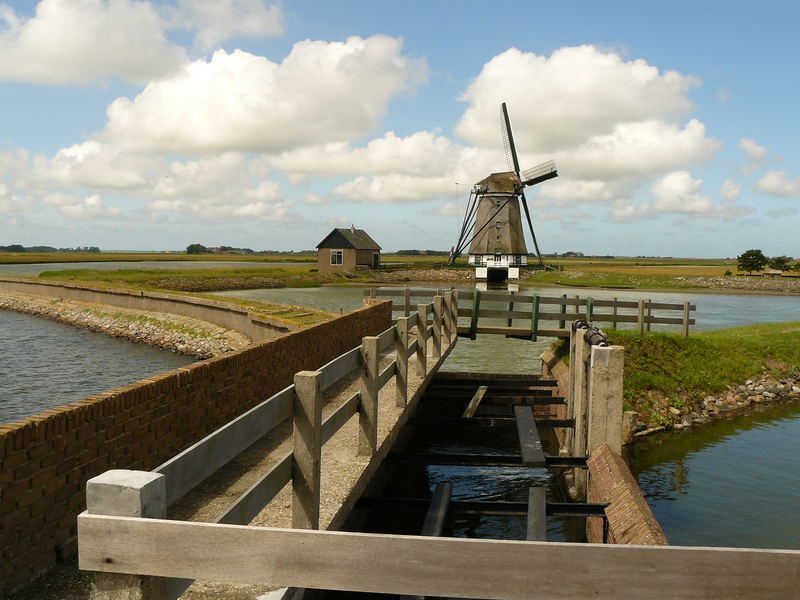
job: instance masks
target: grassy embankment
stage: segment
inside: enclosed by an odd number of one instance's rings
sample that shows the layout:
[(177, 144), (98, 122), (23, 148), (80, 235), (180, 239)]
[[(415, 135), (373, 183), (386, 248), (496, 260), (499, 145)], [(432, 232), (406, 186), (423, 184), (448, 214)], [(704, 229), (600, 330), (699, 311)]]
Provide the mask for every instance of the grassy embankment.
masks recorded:
[[(73, 283), (111, 289), (130, 289), (166, 293), (172, 293), (222, 301), (242, 306), (254, 311), (301, 325), (309, 325), (330, 319), (334, 315), (319, 310), (231, 297), (222, 297), (204, 292), (232, 289), (244, 289), (286, 287), (306, 287), (320, 285), (320, 274), (310, 272), (307, 266), (274, 267), (238, 269), (136, 270), (112, 270), (108, 271), (84, 269), (59, 271), (44, 271), (39, 277), (46, 280)], [(340, 276), (330, 275), (331, 282), (343, 280)]]
[[(717, 394), (764, 373), (780, 378), (795, 375), (800, 371), (800, 322), (786, 322), (754, 325), (706, 332), (694, 333), (688, 338), (668, 333), (649, 333), (643, 336), (631, 331), (608, 331), (610, 343), (625, 346), (624, 400), (625, 409), (638, 412), (642, 420), (651, 427), (676, 423), (680, 418), (668, 411), (671, 406), (683, 412), (694, 409), (699, 412), (698, 404), (709, 394)], [(568, 353), (568, 346), (562, 342), (558, 349), (561, 354)]]
[(102, 252), (98, 253), (82, 252), (56, 252), (38, 253), (30, 252), (10, 253), (0, 252), (0, 264), (70, 263), (75, 262), (114, 262), (118, 261), (131, 262), (154, 261), (189, 261), (246, 262), (316, 262), (316, 256), (311, 254), (275, 254), (253, 255), (219, 254), (197, 254), (154, 252)]

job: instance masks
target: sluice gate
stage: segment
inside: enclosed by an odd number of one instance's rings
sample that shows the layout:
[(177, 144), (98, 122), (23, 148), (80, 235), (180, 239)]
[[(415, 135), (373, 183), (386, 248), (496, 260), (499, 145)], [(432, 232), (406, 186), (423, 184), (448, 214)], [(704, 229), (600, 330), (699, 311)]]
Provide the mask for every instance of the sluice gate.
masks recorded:
[[(800, 583), (800, 551), (791, 551), (630, 545), (632, 511), (643, 503), (624, 477), (593, 491), (593, 481), (604, 484), (605, 473), (626, 468), (617, 459), (621, 442), (621, 348), (603, 345), (589, 323), (574, 323), (570, 330), (570, 376), (567, 384), (550, 363), (544, 377), (443, 373), (438, 370), (463, 332), (458, 292), (448, 291), (406, 313), (391, 328), (316, 370), (297, 373), (294, 384), (178, 456), (185, 467), (144, 472), (109, 472), (88, 482), (88, 511), (78, 519), (81, 568), (96, 572), (108, 599), (121, 592), (150, 600), (176, 598), (194, 578), (288, 587), (283, 597), (303, 598), (306, 589), (416, 597), (446, 597), (506, 599), (563, 597), (608, 600), (631, 598), (715, 600), (724, 597), (779, 600)], [(287, 418), (293, 419), (292, 448), (214, 523), (165, 520), (166, 506), (176, 496), (173, 479), (190, 468), (192, 485), (211, 475), (232, 451), (224, 446), (260, 436)], [(457, 478), (438, 478), (432, 468), (525, 469), (523, 498), (482, 497), (464, 498)], [(343, 435), (352, 440), (351, 454), (361, 456), (363, 469), (333, 515), (323, 513), (326, 484), (339, 476), (325, 471), (335, 462), (326, 447)], [(600, 527), (609, 544), (550, 540), (547, 524), (557, 515), (580, 516)], [(466, 528), (481, 529), (474, 517), (511, 517), (523, 522), (518, 539), (451, 537), (455, 519), (466, 519)], [(286, 487), (293, 508), (291, 527), (269, 527), (248, 525)], [(579, 502), (562, 502), (537, 483), (557, 477)], [(473, 434), (487, 431), (510, 444), (478, 448)], [(402, 531), (380, 531), (378, 513), (392, 514), (391, 523), (404, 521)], [(408, 465), (425, 466), (425, 472), (400, 473)], [(347, 377), (357, 377), (355, 387), (347, 387)], [(457, 441), (438, 442), (453, 433)], [(610, 490), (612, 499), (597, 498)], [(367, 531), (341, 531), (348, 526)]]

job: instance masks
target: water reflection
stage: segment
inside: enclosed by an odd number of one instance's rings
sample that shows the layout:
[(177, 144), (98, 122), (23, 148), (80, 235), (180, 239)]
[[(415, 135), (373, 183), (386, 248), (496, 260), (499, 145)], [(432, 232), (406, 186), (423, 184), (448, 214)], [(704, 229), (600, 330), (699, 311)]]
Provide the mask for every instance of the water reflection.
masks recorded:
[(774, 406), (757, 407), (754, 413), (708, 424), (699, 428), (659, 435), (630, 447), (626, 455), (643, 492), (671, 543), (681, 545), (782, 548), (800, 549), (800, 468), (796, 459), (796, 441), (800, 435), (800, 402), (796, 401)]

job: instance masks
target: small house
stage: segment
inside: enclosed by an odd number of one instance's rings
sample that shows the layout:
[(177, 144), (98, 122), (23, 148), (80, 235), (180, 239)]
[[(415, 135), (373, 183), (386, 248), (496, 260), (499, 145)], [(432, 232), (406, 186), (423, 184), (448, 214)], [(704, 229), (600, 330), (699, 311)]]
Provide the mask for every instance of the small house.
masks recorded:
[(358, 269), (376, 269), (380, 267), (380, 252), (381, 248), (363, 229), (356, 229), (352, 224), (350, 228), (337, 228), (332, 231), (317, 245), (318, 253), (318, 271), (352, 271)]

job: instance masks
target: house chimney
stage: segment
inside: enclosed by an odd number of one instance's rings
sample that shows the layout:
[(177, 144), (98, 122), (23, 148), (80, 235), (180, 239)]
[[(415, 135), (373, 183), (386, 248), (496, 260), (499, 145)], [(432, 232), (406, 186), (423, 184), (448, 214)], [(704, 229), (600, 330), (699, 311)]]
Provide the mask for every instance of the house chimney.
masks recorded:
[(354, 224), (351, 224), (351, 233), (354, 234), (355, 234), (355, 228)]

